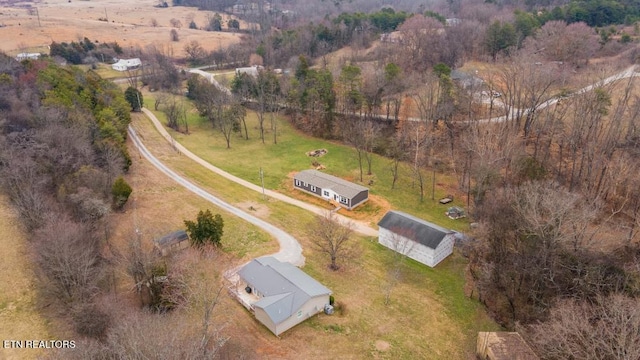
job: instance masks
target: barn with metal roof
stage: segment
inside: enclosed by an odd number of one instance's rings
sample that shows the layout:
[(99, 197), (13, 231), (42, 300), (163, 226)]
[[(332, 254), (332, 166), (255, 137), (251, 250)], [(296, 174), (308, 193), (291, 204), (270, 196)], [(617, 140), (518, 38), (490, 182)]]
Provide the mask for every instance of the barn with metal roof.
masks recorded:
[(379, 228), (379, 243), (393, 250), (431, 267), (435, 266), (452, 253), (455, 240), (453, 231), (441, 227), (437, 225), (403, 212), (397, 211), (388, 211), (378, 224)]

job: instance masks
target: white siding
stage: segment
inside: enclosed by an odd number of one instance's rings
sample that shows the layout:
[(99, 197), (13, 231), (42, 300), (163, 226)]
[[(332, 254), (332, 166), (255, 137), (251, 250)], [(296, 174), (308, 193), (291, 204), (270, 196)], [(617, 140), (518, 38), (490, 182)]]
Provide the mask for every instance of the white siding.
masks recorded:
[(394, 244), (394, 236), (401, 241), (409, 241), (413, 243), (411, 246), (403, 247), (406, 249), (403, 254), (410, 258), (431, 267), (435, 267), (441, 261), (452, 253), (454, 241), (453, 234), (446, 235), (439, 245), (435, 250), (424, 245), (403, 237), (394, 233), (387, 229), (381, 227), (379, 230), (379, 243), (388, 248), (397, 251), (398, 246)]
[[(284, 332), (307, 319), (316, 314), (323, 311), (326, 304), (329, 304), (329, 295), (324, 295), (315, 297), (307, 301), (299, 310), (294, 312), (291, 316), (279, 324), (276, 325), (276, 329), (275, 334), (279, 335)], [(298, 312), (301, 312), (301, 316), (298, 318)]]
[[(255, 308), (255, 317), (277, 336), (314, 315), (324, 310), (324, 306), (329, 303), (329, 295), (321, 295), (313, 298), (307, 301), (301, 308), (296, 311), (288, 318), (278, 324), (274, 324), (264, 310), (260, 308)], [(300, 317), (297, 316), (300, 311)]]

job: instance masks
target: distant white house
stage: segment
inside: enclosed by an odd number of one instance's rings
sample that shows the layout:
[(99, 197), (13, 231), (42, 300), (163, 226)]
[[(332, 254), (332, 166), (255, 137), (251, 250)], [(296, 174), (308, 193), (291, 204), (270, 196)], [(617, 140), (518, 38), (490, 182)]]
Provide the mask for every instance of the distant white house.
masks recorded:
[(256, 318), (277, 336), (314, 315), (320, 312), (326, 311), (330, 314), (330, 298), (331, 291), (320, 283), (290, 263), (282, 262), (270, 256), (253, 259), (238, 271), (239, 280), (235, 285), (233, 292), (241, 303), (248, 309), (254, 312)]
[(455, 239), (453, 231), (445, 229), (439, 226), (405, 213), (398, 211), (388, 211), (378, 224), (379, 228), (379, 243), (386, 247), (403, 254), (410, 258), (429, 266), (434, 267), (453, 252)]
[(236, 67), (235, 72), (238, 75), (242, 74), (246, 74), (251, 76), (253, 77), (257, 77), (259, 72), (259, 71), (263, 69), (263, 67), (259, 65), (252, 65), (254, 66), (237, 68)]
[(117, 71), (125, 71), (138, 68), (142, 65), (141, 60), (138, 58), (133, 58), (131, 59), (119, 59), (116, 63), (112, 64), (112, 68)]
[(27, 60), (38, 60), (41, 55), (40, 53), (21, 53), (17, 54), (15, 59), (18, 61)]

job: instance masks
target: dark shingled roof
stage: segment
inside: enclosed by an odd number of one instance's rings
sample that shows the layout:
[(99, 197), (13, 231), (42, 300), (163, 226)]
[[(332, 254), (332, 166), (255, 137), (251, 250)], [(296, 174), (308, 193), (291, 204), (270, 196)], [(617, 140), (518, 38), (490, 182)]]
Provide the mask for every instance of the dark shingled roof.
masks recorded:
[(418, 218), (406, 213), (398, 211), (390, 211), (379, 221), (378, 226), (389, 230), (426, 246), (432, 249), (436, 249), (437, 247), (447, 234), (453, 233), (452, 231)]
[(293, 178), (323, 189), (331, 189), (336, 193), (345, 197), (352, 198), (361, 192), (368, 190), (368, 188), (342, 179), (316, 170), (303, 170), (294, 176)]
[(155, 240), (156, 245), (161, 248), (168, 247), (172, 245), (177, 244), (181, 242), (189, 239), (188, 234), (183, 230), (179, 230), (166, 235), (161, 238)]

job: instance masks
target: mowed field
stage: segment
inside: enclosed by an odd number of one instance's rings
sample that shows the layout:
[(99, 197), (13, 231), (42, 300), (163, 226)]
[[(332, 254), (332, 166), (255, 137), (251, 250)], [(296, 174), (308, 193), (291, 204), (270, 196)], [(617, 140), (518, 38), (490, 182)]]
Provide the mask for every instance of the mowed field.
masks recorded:
[[(394, 260), (392, 252), (378, 244), (375, 238), (356, 236), (353, 241), (356, 249), (352, 259), (342, 262), (343, 268), (337, 272), (328, 271), (328, 258), (315, 250), (308, 229), (314, 220), (313, 214), (272, 199), (263, 199), (260, 193), (251, 191), (220, 177), (172, 150), (171, 145), (159, 135), (149, 121), (136, 114), (133, 125), (142, 136), (147, 147), (172, 169), (185, 176), (208, 191), (252, 214), (256, 208), (256, 215), (287, 231), (300, 240), (306, 260), (303, 270), (330, 288), (343, 310), (333, 316), (319, 315), (299, 325), (277, 338), (261, 325), (240, 305), (229, 299), (225, 309), (229, 317), (225, 331), (235, 345), (245, 348), (257, 358), (292, 359), (304, 358), (325, 359), (352, 359), (369, 358), (392, 359), (439, 359), (446, 357), (453, 359), (464, 359), (472, 357), (477, 331), (492, 331), (498, 329), (479, 303), (464, 294), (464, 271), (467, 261), (457, 253), (447, 259), (434, 270), (407, 259), (403, 265), (399, 282), (392, 290), (390, 303), (386, 305), (383, 298), (389, 283), (389, 270)], [(175, 209), (192, 194), (184, 193), (185, 197), (175, 198), (158, 197), (146, 207), (160, 206)], [(156, 212), (157, 216), (147, 218), (144, 225), (150, 228), (162, 225), (171, 212)], [(256, 248), (246, 253), (255, 256), (275, 251), (269, 241), (263, 252)], [(149, 171), (147, 175), (155, 179), (157, 171), (143, 164)], [(223, 240), (225, 249), (234, 242), (234, 237)], [(231, 152), (226, 152), (227, 156), (238, 161), (242, 158)], [(250, 256), (244, 256), (236, 263), (241, 263)], [(141, 185), (131, 184), (137, 189)]]
[[(33, 268), (29, 260), (28, 251), (29, 242), (25, 232), (21, 229), (17, 213), (12, 208), (7, 197), (0, 193), (0, 337), (0, 341), (9, 340), (38, 340), (61, 339), (49, 336), (47, 321), (39, 312), (36, 305), (36, 293)], [(0, 359), (34, 359), (43, 354), (43, 350), (29, 349), (10, 349), (0, 346)]]
[[(192, 18), (199, 29), (205, 27), (213, 12), (201, 11), (191, 7), (156, 8), (157, 0), (142, 0), (138, 1), (118, 0), (85, 1), (51, 0), (40, 2), (24, 1), (12, 6), (13, 1), (0, 0), (0, 50), (12, 55), (22, 52), (39, 52), (48, 53), (47, 47), (52, 41), (61, 42), (77, 41), (86, 37), (92, 41), (105, 42), (118, 42), (125, 51), (140, 46), (153, 45), (175, 56), (183, 56), (183, 49), (185, 45), (194, 40), (199, 42), (205, 50), (214, 50), (240, 41), (240, 34), (228, 32), (211, 32), (187, 28)], [(174, 42), (170, 40), (171, 19), (179, 20), (183, 27), (177, 29), (180, 41)], [(229, 16), (222, 14), (224, 30)], [(240, 29), (246, 28), (246, 23), (240, 21)], [(156, 21), (158, 26), (152, 26), (152, 20)]]

